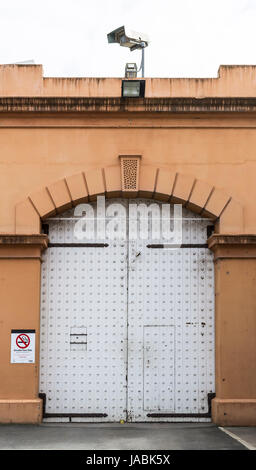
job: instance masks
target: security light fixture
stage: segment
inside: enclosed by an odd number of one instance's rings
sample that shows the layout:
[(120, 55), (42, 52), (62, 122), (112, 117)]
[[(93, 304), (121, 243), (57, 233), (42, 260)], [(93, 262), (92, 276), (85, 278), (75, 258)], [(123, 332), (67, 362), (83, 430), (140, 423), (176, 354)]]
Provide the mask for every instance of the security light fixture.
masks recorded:
[(125, 69), (125, 78), (136, 78), (137, 76), (137, 67), (136, 63), (127, 63)]
[(121, 26), (113, 31), (107, 35), (108, 41), (110, 43), (117, 43), (121, 46), (130, 48), (130, 51), (135, 51), (133, 50), (141, 49), (142, 53), (142, 57), (141, 64), (139, 71), (142, 70), (142, 77), (144, 77), (144, 49), (148, 46), (149, 40), (148, 36), (146, 34), (133, 31), (129, 29), (124, 26)]
[(14, 66), (15, 65), (35, 65), (35, 62), (32, 58), (31, 60), (27, 60), (19, 62), (15, 62)]
[(122, 80), (122, 97), (129, 98), (140, 98), (145, 96), (145, 80)]
[(31, 60), (27, 60), (18, 62), (10, 62), (2, 64), (1, 62), (1, 65), (36, 65), (35, 61), (33, 59), (29, 59)]
[(129, 47), (131, 51), (135, 50), (136, 49), (147, 47), (148, 45), (149, 40), (147, 35), (143, 33), (139, 33), (131, 30), (122, 26), (113, 31), (107, 35), (109, 44), (110, 43), (118, 43), (122, 46), (127, 47)]

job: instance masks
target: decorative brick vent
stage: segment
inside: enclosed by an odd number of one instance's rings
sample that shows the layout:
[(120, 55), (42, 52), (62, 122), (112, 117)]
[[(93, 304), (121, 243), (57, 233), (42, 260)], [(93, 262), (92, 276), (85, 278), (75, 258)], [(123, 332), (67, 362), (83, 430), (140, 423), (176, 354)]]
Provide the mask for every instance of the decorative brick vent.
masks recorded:
[(122, 191), (127, 192), (137, 192), (139, 188), (139, 175), (140, 161), (140, 157), (141, 156), (138, 155), (134, 156), (120, 156), (121, 168), (121, 173)]

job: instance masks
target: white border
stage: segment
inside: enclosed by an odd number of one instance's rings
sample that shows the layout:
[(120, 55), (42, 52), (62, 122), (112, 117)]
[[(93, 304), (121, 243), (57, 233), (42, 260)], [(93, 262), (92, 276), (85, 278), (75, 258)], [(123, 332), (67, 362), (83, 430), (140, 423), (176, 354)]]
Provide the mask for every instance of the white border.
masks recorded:
[(247, 449), (252, 450), (256, 450), (256, 448), (252, 445), (240, 438), (235, 434), (222, 427), (219, 427), (219, 429), (237, 441), (247, 448)]

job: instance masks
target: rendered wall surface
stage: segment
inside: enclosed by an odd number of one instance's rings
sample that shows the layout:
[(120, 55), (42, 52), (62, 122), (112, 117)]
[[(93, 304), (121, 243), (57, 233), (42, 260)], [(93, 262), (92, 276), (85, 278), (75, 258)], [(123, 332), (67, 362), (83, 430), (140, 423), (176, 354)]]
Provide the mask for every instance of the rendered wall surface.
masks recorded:
[(219, 424), (256, 424), (255, 342), (256, 216), (255, 208), (256, 192), (256, 66), (219, 67), (219, 77), (210, 79), (146, 79), (146, 99), (137, 103), (120, 100), (122, 78), (87, 78), (75, 79), (43, 78), (41, 66), (0, 66), (0, 273), (1, 315), (0, 319), (1, 355), (0, 414), (1, 422), (40, 422), (42, 414), (42, 404), (38, 397), (38, 357), (35, 365), (10, 364), (10, 332), (12, 328), (35, 328), (37, 332), (37, 352), (39, 341), (40, 270), (40, 253), (46, 246), (46, 241), (33, 238), (41, 235), (41, 219), (64, 210), (82, 201), (95, 199), (96, 195), (105, 193), (109, 197), (124, 194), (120, 169), (120, 155), (140, 155), (140, 168), (137, 195), (182, 203), (195, 212), (213, 218), (216, 234), (237, 236), (236, 243), (227, 237), (223, 242), (211, 243), (216, 259), (216, 397), (213, 403), (213, 420)]
[(214, 251), (215, 259), (215, 303), (216, 369), (216, 398), (212, 401), (213, 421), (221, 425), (255, 425), (256, 411), (256, 372), (255, 368), (256, 354), (255, 338), (256, 334), (256, 298), (255, 294), (256, 276), (256, 237), (225, 237), (213, 235), (209, 240), (209, 247)]
[[(0, 96), (28, 96), (32, 97), (37, 96), (62, 96), (116, 97), (120, 95), (122, 78), (65, 78), (43, 77), (43, 69), (41, 65), (2, 65), (0, 68)], [(146, 97), (194, 97), (198, 98), (207, 97), (251, 97), (256, 95), (255, 66), (251, 65), (243, 66), (242, 65), (236, 66), (219, 66), (218, 75), (214, 78), (146, 78)]]
[[(38, 396), (39, 356), (39, 335), (40, 329), (39, 320), (40, 278), (41, 262), (40, 258), (41, 248), (40, 243), (42, 238), (45, 247), (45, 236), (32, 238), (16, 237), (1, 238), (0, 247), (0, 292), (1, 304), (0, 335), (1, 339), (0, 354), (1, 383), (0, 388), (0, 422), (27, 422), (36, 423), (41, 421), (42, 415), (42, 403)], [(35, 364), (17, 364), (11, 363), (11, 329), (35, 329), (36, 337)]]

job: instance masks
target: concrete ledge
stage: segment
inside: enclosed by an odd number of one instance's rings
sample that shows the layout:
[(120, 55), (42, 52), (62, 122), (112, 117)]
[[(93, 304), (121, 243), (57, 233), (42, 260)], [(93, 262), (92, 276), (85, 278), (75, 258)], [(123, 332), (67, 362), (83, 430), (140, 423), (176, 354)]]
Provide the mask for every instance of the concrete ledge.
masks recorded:
[(256, 244), (256, 235), (254, 234), (213, 234), (208, 240), (208, 242), (209, 248), (213, 250), (215, 246), (224, 246), (228, 245), (233, 246), (255, 246)]
[(224, 399), (216, 398), (212, 400), (212, 419), (215, 424), (222, 426), (256, 426), (256, 399)]
[(215, 260), (224, 259), (256, 259), (256, 235), (246, 234), (229, 234), (225, 235), (219, 234), (212, 234), (208, 240), (208, 245), (209, 249), (213, 251)]
[(41, 423), (42, 419), (42, 400), (38, 398), (39, 399), (25, 400), (0, 400), (0, 423), (18, 423), (37, 424)]
[(48, 243), (48, 239), (47, 235), (43, 234), (35, 234), (31, 235), (25, 234), (0, 234), (0, 248), (13, 247), (13, 246), (18, 247), (28, 247), (39, 248), (43, 251), (47, 247)]
[(166, 112), (175, 114), (180, 113), (245, 113), (256, 111), (256, 97), (207, 97), (203, 98), (181, 97), (156, 97), (134, 98), (124, 98), (120, 97), (121, 91), (121, 80), (118, 89), (118, 96), (114, 97), (88, 97), (82, 96), (78, 97), (58, 96), (53, 96), (49, 97), (43, 96), (34, 97), (28, 96), (18, 96), (0, 97), (0, 112), (6, 112), (10, 113), (23, 112), (35, 113), (44, 112), (70, 112), (74, 113), (95, 112), (113, 112), (117, 113), (132, 112), (149, 112), (153, 113)]

